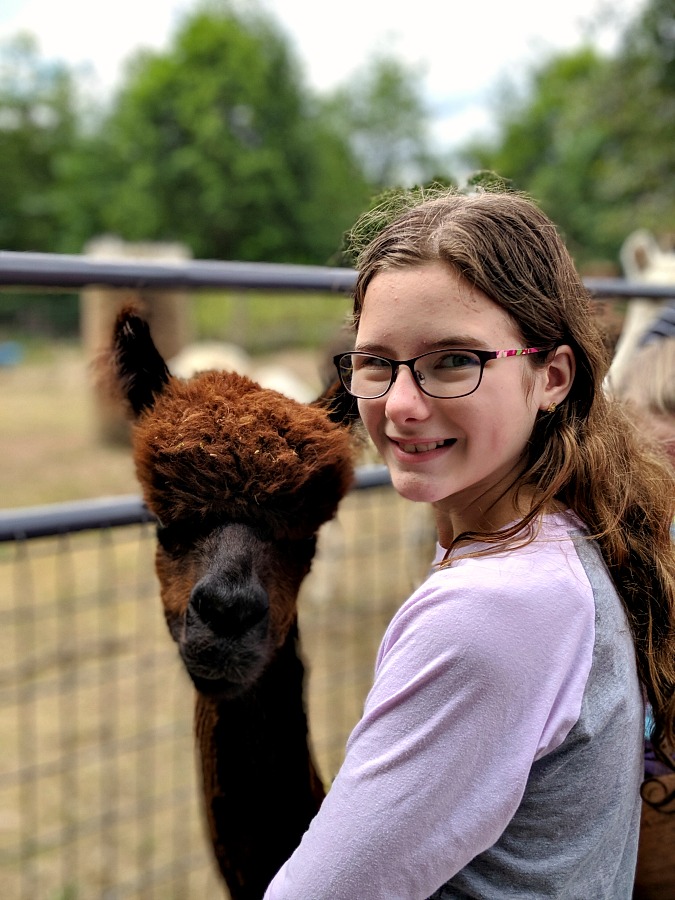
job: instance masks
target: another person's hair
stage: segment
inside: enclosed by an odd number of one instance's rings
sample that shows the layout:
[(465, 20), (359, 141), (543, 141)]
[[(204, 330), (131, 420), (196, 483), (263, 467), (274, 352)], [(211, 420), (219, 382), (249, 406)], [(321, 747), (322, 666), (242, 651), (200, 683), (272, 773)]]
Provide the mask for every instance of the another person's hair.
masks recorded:
[[(657, 754), (672, 767), (669, 754), (675, 746), (675, 555), (669, 529), (675, 510), (675, 479), (662, 459), (642, 447), (638, 432), (620, 406), (606, 397), (601, 386), (610, 362), (592, 308), (592, 301), (554, 224), (531, 200), (517, 193), (487, 190), (468, 194), (453, 190), (410, 193), (397, 202), (404, 207), (388, 222), (389, 210), (379, 207), (361, 217), (350, 235), (358, 270), (354, 301), (354, 324), (358, 327), (367, 287), (380, 271), (442, 261), (505, 310), (521, 331), (524, 346), (550, 348), (567, 343), (576, 356), (576, 373), (569, 394), (553, 414), (541, 413), (536, 421), (517, 486), (536, 488), (537, 502), (524, 518), (506, 530), (480, 535), (480, 540), (503, 547), (532, 541), (542, 514), (557, 500), (577, 513), (596, 539), (626, 610), (635, 642), (638, 670), (655, 714), (652, 738)], [(548, 354), (526, 356), (527, 365), (544, 366)], [(454, 537), (453, 545), (478, 535), (465, 533)]]

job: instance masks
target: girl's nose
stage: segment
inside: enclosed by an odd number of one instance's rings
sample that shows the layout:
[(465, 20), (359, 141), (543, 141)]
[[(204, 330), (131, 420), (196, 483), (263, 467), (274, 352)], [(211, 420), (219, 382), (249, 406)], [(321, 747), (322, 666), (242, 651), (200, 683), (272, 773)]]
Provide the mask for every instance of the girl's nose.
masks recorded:
[(423, 418), (429, 414), (429, 403), (431, 399), (421, 391), (411, 370), (405, 366), (400, 366), (397, 375), (386, 396), (386, 413), (388, 418)]

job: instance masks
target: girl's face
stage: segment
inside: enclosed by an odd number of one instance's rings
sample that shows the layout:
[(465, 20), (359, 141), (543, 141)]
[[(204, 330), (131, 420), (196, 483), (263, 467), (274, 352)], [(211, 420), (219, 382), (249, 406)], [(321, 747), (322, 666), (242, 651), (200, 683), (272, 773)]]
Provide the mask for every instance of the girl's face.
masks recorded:
[[(361, 418), (390, 471), (395, 489), (407, 499), (430, 502), (436, 507), (439, 524), (444, 520), (451, 526), (448, 534), (470, 529), (498, 528), (512, 520), (517, 512), (513, 499), (514, 486), (537, 414), (566, 395), (574, 365), (569, 348), (560, 348), (572, 372), (560, 375), (554, 363), (534, 369), (525, 357), (500, 358), (486, 363), (481, 383), (475, 392), (462, 398), (436, 399), (421, 393), (409, 369), (403, 365), (385, 397), (358, 401)], [(525, 347), (516, 325), (498, 305), (440, 261), (417, 266), (380, 271), (372, 280), (366, 291), (355, 348), (395, 359), (407, 359), (427, 351), (444, 348), (499, 350)]]

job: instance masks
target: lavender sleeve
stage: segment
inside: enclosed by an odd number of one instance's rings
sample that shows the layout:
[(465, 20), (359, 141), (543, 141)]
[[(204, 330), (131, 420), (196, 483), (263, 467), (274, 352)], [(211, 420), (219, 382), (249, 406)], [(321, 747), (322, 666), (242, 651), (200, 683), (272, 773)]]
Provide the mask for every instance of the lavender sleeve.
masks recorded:
[(500, 836), (520, 805), (532, 763), (560, 745), (577, 721), (593, 656), (594, 606), (592, 589), (569, 541), (550, 541), (502, 556), (465, 560), (449, 569), (435, 571), (396, 613), (381, 643), (374, 682), (361, 719), (348, 740), (345, 760), (322, 807), (295, 853), (274, 878), (265, 895), (266, 900), (349, 900), (359, 896), (375, 900), (424, 900)]

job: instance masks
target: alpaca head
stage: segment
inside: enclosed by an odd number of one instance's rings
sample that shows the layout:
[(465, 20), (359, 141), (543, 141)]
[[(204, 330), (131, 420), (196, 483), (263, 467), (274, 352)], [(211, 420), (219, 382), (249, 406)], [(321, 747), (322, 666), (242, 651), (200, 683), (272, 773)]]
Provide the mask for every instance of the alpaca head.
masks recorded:
[(339, 501), (351, 485), (353, 474), (352, 442), (345, 426), (353, 416), (351, 401), (335, 389), (313, 404), (303, 405), (233, 372), (204, 372), (185, 380), (172, 377), (152, 341), (146, 322), (128, 308), (118, 315), (108, 367), (132, 414), (132, 442), (136, 470), (147, 506), (158, 521), (157, 571), (167, 623), (197, 690), (216, 696), (235, 696), (249, 689), (286, 639), (296, 617), (297, 593), (310, 567), (319, 527), (335, 514)]

